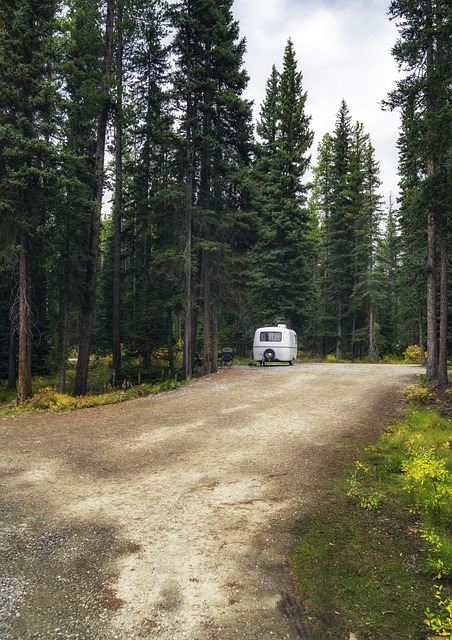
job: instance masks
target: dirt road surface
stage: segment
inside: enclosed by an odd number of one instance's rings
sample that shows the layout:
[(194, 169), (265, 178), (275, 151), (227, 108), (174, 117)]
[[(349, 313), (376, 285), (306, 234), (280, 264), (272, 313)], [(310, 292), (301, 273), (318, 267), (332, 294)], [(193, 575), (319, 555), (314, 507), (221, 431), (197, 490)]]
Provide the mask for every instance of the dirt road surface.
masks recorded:
[(384, 427), (404, 412), (403, 389), (421, 370), (411, 366), (377, 365), (299, 364), (295, 366), (232, 368), (199, 380), (179, 390), (118, 405), (73, 412), (0, 420), (1, 474), (0, 517), (0, 640), (63, 639), (268, 640), (311, 638), (295, 596), (288, 558), (294, 543), (294, 520), (328, 500), (329, 486), (345, 464), (351, 464), (364, 446), (376, 440)]

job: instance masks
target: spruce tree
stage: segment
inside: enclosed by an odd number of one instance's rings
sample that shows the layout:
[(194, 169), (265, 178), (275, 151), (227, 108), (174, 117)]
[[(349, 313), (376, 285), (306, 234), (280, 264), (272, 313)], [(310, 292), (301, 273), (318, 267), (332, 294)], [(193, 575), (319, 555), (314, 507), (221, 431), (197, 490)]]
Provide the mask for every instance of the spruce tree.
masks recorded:
[(52, 241), (59, 259), (54, 285), (56, 299), (54, 306), (58, 324), (60, 371), (60, 391), (64, 392), (66, 388), (66, 370), (69, 346), (76, 346), (77, 317), (82, 302), (83, 282), (85, 276), (83, 269), (87, 259), (89, 233), (95, 187), (96, 132), (99, 110), (101, 78), (101, 63), (104, 45), (101, 28), (102, 21), (100, 7), (89, 0), (71, 0), (67, 5), (67, 10), (60, 21), (61, 37), (61, 76), (63, 84), (62, 105), (65, 115), (61, 132), (63, 142), (62, 151), (61, 179), (64, 196), (61, 200), (55, 215), (55, 233)]
[(236, 241), (237, 230), (244, 222), (242, 207), (244, 202), (244, 167), (249, 163), (251, 134), (251, 106), (242, 96), (249, 77), (242, 68), (245, 43), (239, 36), (238, 23), (232, 19), (231, 0), (197, 0), (193, 2), (184, 1), (174, 6), (172, 15), (176, 33), (174, 44), (177, 65), (174, 86), (175, 98), (181, 111), (179, 132), (185, 178), (185, 200), (184, 204), (186, 227), (185, 266), (186, 295), (184, 355), (186, 376), (190, 377), (193, 371), (196, 337), (197, 311), (196, 298), (199, 294), (203, 333), (202, 346), (204, 373), (217, 368), (219, 306), (232, 244)]
[(0, 141), (2, 151), (0, 158), (0, 203), (1, 237), (4, 250), (17, 257), (19, 278), (18, 287), (18, 326), (14, 328), (19, 337), (18, 382), (18, 401), (23, 402), (32, 395), (32, 351), (34, 318), (33, 280), (37, 275), (38, 266), (36, 261), (40, 232), (45, 229), (54, 199), (54, 186), (57, 181), (57, 151), (51, 140), (55, 130), (57, 96), (55, 77), (56, 52), (53, 44), (57, 3), (52, 0), (39, 2), (6, 0), (0, 4)]
[(255, 179), (259, 186), (261, 206), (261, 227), (259, 240), (250, 254), (250, 314), (256, 324), (274, 323), (279, 319), (284, 319), (301, 333), (308, 315), (308, 310), (314, 290), (311, 267), (314, 249), (309, 232), (309, 213), (306, 196), (307, 187), (303, 180), (310, 163), (309, 149), (312, 143), (313, 135), (310, 129), (310, 118), (306, 113), (307, 95), (302, 86), (302, 74), (298, 69), (293, 43), (289, 40), (285, 48), (282, 72), (278, 74), (274, 65), (267, 86), (266, 98), (261, 108), (261, 117), (256, 129), (261, 139), (258, 145), (255, 166)]
[(331, 331), (335, 337), (334, 355), (338, 359), (342, 359), (345, 334), (349, 335), (350, 329), (350, 310), (348, 303), (353, 287), (353, 261), (352, 257), (354, 246), (353, 219), (350, 214), (351, 200), (353, 193), (349, 189), (349, 181), (351, 168), (352, 136), (351, 120), (347, 104), (342, 101), (332, 138), (332, 191), (331, 214), (325, 219), (325, 252), (328, 257), (328, 267), (325, 275), (326, 279), (326, 285), (330, 302), (328, 312), (331, 324)]
[(85, 395), (87, 388), (89, 360), (94, 318), (99, 261), (99, 255), (101, 220), (101, 214), (104, 185), (104, 169), (107, 126), (110, 114), (111, 104), (110, 90), (113, 56), (113, 37), (115, 14), (115, 0), (106, 0), (105, 27), (105, 44), (102, 67), (99, 107), (97, 122), (94, 184), (87, 256), (85, 266), (85, 276), (80, 315), (80, 326), (78, 356), (74, 388), (74, 396)]
[(426, 375), (428, 380), (436, 380), (443, 386), (447, 381), (447, 227), (451, 204), (450, 175), (451, 125), (450, 81), (452, 66), (450, 7), (448, 2), (424, 0), (420, 3), (412, 0), (392, 0), (389, 11), (391, 19), (397, 19), (400, 37), (393, 49), (393, 55), (405, 72), (403, 79), (399, 80), (396, 88), (389, 96), (388, 105), (392, 108), (401, 106), (403, 115), (405, 154), (422, 165), (419, 189), (419, 212), (418, 225), (427, 229), (427, 241), (426, 245), (427, 263), (426, 285), (427, 347), (428, 354)]
[(383, 304), (384, 289), (379, 255), (381, 243), (379, 227), (381, 218), (379, 166), (374, 157), (374, 150), (362, 124), (358, 122), (352, 127), (347, 104), (342, 100), (333, 134), (326, 134), (318, 148), (318, 165), (314, 167), (313, 204), (319, 214), (320, 232), (320, 268), (321, 310), (318, 315), (323, 338), (321, 352), (323, 356), (332, 351), (339, 360), (347, 352), (352, 358), (365, 356), (376, 357), (379, 346), (377, 339), (379, 324), (377, 319), (380, 315)]

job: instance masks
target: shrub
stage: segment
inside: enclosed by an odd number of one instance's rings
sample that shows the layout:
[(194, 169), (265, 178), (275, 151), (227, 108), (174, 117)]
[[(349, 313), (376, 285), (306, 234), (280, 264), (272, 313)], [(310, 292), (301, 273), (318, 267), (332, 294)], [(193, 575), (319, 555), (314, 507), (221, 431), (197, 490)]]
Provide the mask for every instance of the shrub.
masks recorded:
[(410, 404), (419, 405), (425, 405), (430, 403), (432, 399), (431, 391), (427, 388), (422, 386), (414, 385), (408, 385), (405, 391), (405, 397)]
[[(404, 362), (412, 364), (422, 364), (422, 353), (419, 345), (410, 345), (405, 349), (404, 354)], [(425, 358), (426, 357), (427, 353), (424, 353)]]
[(452, 495), (452, 481), (446, 467), (446, 459), (438, 458), (433, 449), (417, 454), (403, 464), (404, 478), (404, 488), (412, 494), (414, 503), (413, 511), (417, 513), (424, 512), (427, 517), (432, 518), (434, 522), (440, 523), (445, 514), (449, 514)]

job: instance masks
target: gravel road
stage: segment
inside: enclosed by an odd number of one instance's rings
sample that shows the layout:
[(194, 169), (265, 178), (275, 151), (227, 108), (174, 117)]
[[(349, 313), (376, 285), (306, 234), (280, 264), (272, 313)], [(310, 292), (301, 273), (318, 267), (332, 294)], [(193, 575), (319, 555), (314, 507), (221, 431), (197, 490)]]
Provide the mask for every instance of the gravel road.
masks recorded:
[(351, 464), (363, 447), (377, 439), (384, 426), (404, 412), (403, 389), (421, 370), (411, 366), (379, 365), (299, 364), (295, 366), (237, 367), (203, 378), (173, 392), (116, 405), (74, 412), (4, 419), (0, 421), (0, 640), (50, 640), (76, 638), (80, 640), (146, 639), (175, 640), (288, 640), (311, 637), (294, 592), (288, 557), (294, 544), (293, 521), (327, 501), (329, 486), (345, 464)]

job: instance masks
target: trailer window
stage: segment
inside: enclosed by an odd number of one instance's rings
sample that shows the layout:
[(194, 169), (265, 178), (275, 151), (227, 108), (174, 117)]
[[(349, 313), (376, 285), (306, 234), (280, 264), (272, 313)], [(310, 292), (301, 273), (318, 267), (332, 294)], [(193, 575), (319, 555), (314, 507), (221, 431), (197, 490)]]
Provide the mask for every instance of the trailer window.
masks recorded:
[(261, 332), (260, 335), (260, 341), (263, 342), (281, 342), (282, 340), (282, 332)]

